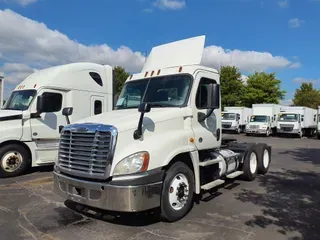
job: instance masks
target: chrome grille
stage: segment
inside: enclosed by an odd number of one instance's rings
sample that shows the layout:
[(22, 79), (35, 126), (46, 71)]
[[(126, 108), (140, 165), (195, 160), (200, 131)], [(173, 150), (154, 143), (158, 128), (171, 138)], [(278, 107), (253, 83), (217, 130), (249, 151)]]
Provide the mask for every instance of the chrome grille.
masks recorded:
[(258, 129), (259, 127), (259, 125), (249, 125), (249, 128), (252, 129)]
[(280, 129), (284, 131), (292, 131), (294, 127), (294, 125), (290, 124), (280, 124)]
[(89, 125), (87, 126), (82, 124), (80, 125), (70, 125), (63, 129), (60, 139), (59, 152), (58, 165), (62, 172), (63, 171), (78, 176), (98, 178), (108, 177), (109, 171), (111, 164), (113, 154), (115, 139), (114, 132), (110, 129), (101, 129), (101, 125)]
[(231, 128), (232, 124), (231, 126), (231, 123), (222, 123), (222, 128)]

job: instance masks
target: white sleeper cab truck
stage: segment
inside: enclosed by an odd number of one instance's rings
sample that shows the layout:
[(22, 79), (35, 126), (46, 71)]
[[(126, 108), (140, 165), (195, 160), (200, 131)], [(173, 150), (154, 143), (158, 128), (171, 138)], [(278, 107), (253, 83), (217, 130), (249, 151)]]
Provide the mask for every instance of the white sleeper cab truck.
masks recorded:
[(258, 173), (265, 174), (268, 170), (271, 158), (271, 149), (267, 144), (229, 142), (226, 140), (222, 141), (221, 126), (220, 84), (219, 71), (199, 65), (202, 58), (205, 37), (201, 36), (158, 46), (153, 48), (141, 72), (130, 76), (123, 87), (114, 111), (87, 118), (67, 126), (62, 129), (58, 160), (54, 168), (54, 191), (67, 200), (93, 208), (124, 212), (137, 212), (160, 207), (162, 219), (169, 221), (175, 221), (185, 216), (192, 207), (194, 194), (199, 194), (238, 176), (250, 181), (254, 180)]
[(317, 122), (317, 138), (320, 139), (320, 106), (318, 106), (318, 110), (317, 117), (318, 115)]
[(252, 114), (250, 118), (250, 121), (246, 128), (246, 135), (258, 134), (261, 135), (269, 136), (270, 134), (275, 135), (276, 135), (278, 115), (282, 106), (277, 104), (253, 104), (252, 107)]
[(61, 129), (68, 124), (68, 118), (71, 122), (112, 110), (113, 104), (113, 92), (112, 67), (90, 63), (73, 63), (71, 64), (57, 66), (41, 70), (32, 74), (19, 84), (14, 90), (6, 103), (0, 111), (0, 177), (8, 177), (20, 175), (30, 167), (54, 164), (57, 158), (60, 134)]
[(305, 107), (296, 106), (292, 107), (282, 107), (278, 118), (277, 127), (277, 135), (285, 135), (290, 134), (299, 135), (300, 137), (307, 136), (312, 136), (316, 132), (317, 124), (317, 110), (315, 109)]
[(252, 110), (251, 108), (243, 107), (225, 107), (223, 112), (222, 113), (222, 129), (224, 132), (231, 131), (238, 133), (246, 132), (245, 131), (246, 127), (250, 120), (251, 112), (252, 114)]

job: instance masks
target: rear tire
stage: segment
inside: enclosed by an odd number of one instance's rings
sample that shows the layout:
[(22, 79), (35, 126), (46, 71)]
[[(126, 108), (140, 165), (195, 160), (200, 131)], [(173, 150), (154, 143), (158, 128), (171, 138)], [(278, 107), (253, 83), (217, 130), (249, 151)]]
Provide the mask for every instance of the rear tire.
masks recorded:
[(268, 171), (270, 166), (271, 160), (271, 147), (264, 143), (260, 143), (256, 146), (258, 157), (258, 174), (266, 174)]
[(245, 154), (244, 159), (243, 166), (242, 171), (243, 169), (243, 179), (247, 181), (252, 181), (256, 178), (258, 171), (258, 153), (256, 147), (256, 145), (251, 145), (250, 147)]
[(26, 171), (30, 166), (30, 155), (27, 149), (24, 147), (18, 144), (9, 144), (0, 148), (0, 178), (5, 178), (18, 176), (26, 172)]
[(176, 162), (167, 170), (163, 185), (161, 197), (161, 216), (162, 220), (169, 222), (173, 222), (178, 220), (184, 217), (191, 209), (193, 205), (194, 185), (194, 175), (191, 169), (185, 164), (181, 162)]

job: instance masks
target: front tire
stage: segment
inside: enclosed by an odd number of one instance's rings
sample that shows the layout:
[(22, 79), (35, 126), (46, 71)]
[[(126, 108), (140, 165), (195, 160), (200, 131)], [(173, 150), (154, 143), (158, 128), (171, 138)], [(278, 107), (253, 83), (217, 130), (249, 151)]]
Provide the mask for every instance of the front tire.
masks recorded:
[(4, 146), (0, 148), (0, 178), (5, 178), (18, 176), (26, 172), (30, 165), (30, 155), (26, 148), (18, 144), (10, 144)]
[(163, 185), (161, 197), (161, 217), (164, 221), (173, 222), (178, 220), (184, 217), (191, 209), (193, 205), (194, 185), (194, 175), (191, 169), (185, 164), (181, 162), (175, 162), (169, 169), (166, 173)]

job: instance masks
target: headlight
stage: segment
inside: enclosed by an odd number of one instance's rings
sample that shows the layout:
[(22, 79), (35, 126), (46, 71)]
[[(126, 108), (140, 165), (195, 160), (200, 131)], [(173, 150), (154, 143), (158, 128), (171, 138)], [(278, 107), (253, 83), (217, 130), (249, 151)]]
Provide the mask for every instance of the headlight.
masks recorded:
[(149, 153), (147, 152), (140, 152), (133, 154), (121, 160), (116, 166), (114, 170), (113, 175), (119, 175), (130, 174), (139, 172), (143, 172), (147, 170), (149, 162)]
[(263, 125), (262, 128), (262, 129), (266, 129), (268, 126), (267, 125)]

